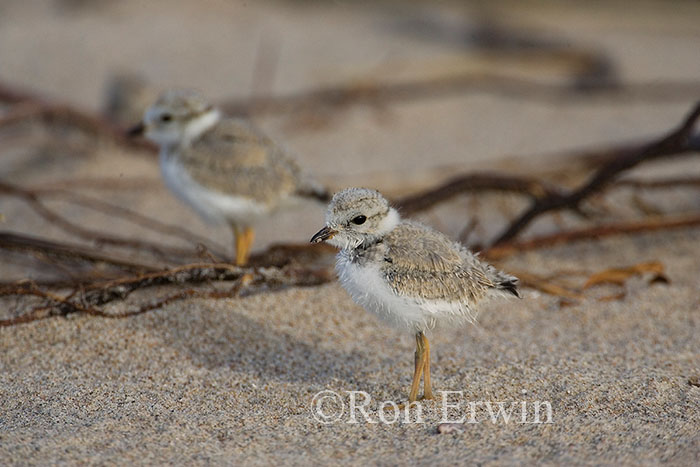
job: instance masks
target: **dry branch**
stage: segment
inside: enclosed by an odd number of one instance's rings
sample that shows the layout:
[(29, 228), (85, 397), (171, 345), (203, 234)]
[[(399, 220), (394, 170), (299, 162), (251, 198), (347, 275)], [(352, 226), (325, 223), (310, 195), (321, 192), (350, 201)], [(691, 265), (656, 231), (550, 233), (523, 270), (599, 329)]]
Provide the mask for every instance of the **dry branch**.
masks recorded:
[[(330, 281), (329, 271), (295, 267), (275, 268), (242, 268), (234, 265), (218, 264), (192, 264), (167, 270), (118, 279), (110, 281), (76, 286), (68, 295), (61, 296), (43, 291), (33, 283), (26, 281), (19, 283), (14, 287), (4, 286), (1, 296), (32, 295), (46, 299), (49, 303), (32, 309), (28, 312), (16, 317), (0, 320), (0, 326), (8, 326), (53, 316), (79, 312), (113, 318), (121, 318), (138, 314), (157, 308), (176, 300), (194, 297), (216, 297), (235, 296), (243, 291), (268, 290), (289, 286), (306, 286), (317, 285)], [(101, 307), (116, 300), (123, 300), (135, 291), (157, 286), (174, 285), (194, 285), (213, 281), (240, 281), (228, 292), (187, 289), (125, 312), (108, 313)]]
[(630, 277), (639, 276), (646, 274), (653, 274), (652, 282), (663, 282), (668, 283), (669, 281), (665, 274), (665, 269), (663, 264), (657, 261), (638, 263), (632, 266), (609, 268), (591, 275), (583, 285), (581, 289), (585, 290), (598, 285), (607, 284), (611, 284), (619, 286), (623, 286)]
[(197, 248), (197, 244), (191, 249), (177, 248), (143, 240), (116, 236), (82, 227), (72, 222), (50, 209), (40, 200), (40, 196), (35, 192), (5, 183), (0, 181), (0, 194), (18, 197), (27, 203), (33, 211), (52, 224), (71, 234), (100, 245), (110, 245), (130, 248), (136, 250), (148, 251), (162, 258), (185, 257), (191, 256)]
[(698, 102), (680, 126), (667, 135), (636, 150), (623, 154), (618, 154), (600, 167), (587, 182), (577, 189), (568, 194), (564, 195), (554, 193), (542, 198), (535, 200), (531, 207), (512, 222), (496, 239), (493, 244), (497, 245), (512, 239), (528, 226), (533, 220), (544, 213), (565, 209), (578, 209), (583, 201), (606, 186), (625, 171), (641, 163), (651, 161), (665, 156), (674, 155), (689, 151), (700, 151), (700, 142), (698, 138), (693, 139), (692, 134), (697, 120), (700, 116), (700, 102)]
[[(16, 317), (0, 320), (1, 327), (67, 313), (84, 313), (109, 317), (125, 317), (161, 307), (174, 301), (194, 297), (231, 297), (242, 293), (288, 286), (317, 285), (331, 280), (333, 276), (328, 257), (335, 251), (331, 248), (315, 246), (277, 246), (253, 257), (249, 269), (219, 263), (191, 264), (174, 268), (172, 258), (194, 258), (193, 252), (135, 239), (118, 237), (91, 230), (75, 224), (47, 207), (43, 201), (46, 196), (58, 196), (86, 207), (117, 216), (160, 233), (198, 243), (206, 240), (186, 230), (159, 222), (127, 209), (95, 198), (55, 189), (27, 189), (0, 182), (0, 193), (21, 199), (48, 222), (87, 241), (118, 246), (134, 252), (147, 251), (171, 259), (166, 265), (142, 263), (105, 254), (94, 248), (55, 242), (8, 232), (0, 232), (0, 248), (52, 259), (68, 268), (77, 262), (110, 266), (128, 274), (107, 281), (90, 274), (51, 284), (27, 282), (0, 285), (0, 297), (28, 296), (43, 303)], [(612, 235), (700, 225), (700, 215), (694, 214), (683, 217), (661, 217), (560, 232), (519, 242), (513, 241), (534, 219), (543, 214), (566, 209), (577, 211), (583, 201), (613, 184), (617, 178), (631, 168), (643, 162), (700, 150), (700, 138), (693, 137), (695, 122), (700, 116), (700, 102), (681, 126), (666, 136), (650, 143), (611, 146), (598, 151), (581, 153), (589, 160), (596, 160), (600, 165), (590, 178), (577, 189), (568, 190), (538, 179), (491, 173), (469, 174), (454, 178), (426, 191), (396, 200), (395, 205), (406, 215), (415, 214), (464, 193), (478, 191), (495, 191), (521, 194), (532, 199), (532, 205), (502, 233), (485, 253), (492, 259), (518, 252), (578, 240)], [(469, 75), (422, 83), (331, 88), (286, 97), (255, 98), (228, 109), (237, 112), (285, 111), (289, 107), (321, 102), (325, 105), (340, 106), (356, 102), (377, 103), (462, 92), (466, 89), (512, 86), (527, 94), (537, 94), (538, 84), (509, 80), (484, 82), (484, 76)], [(92, 133), (106, 136), (117, 143), (135, 147), (133, 141), (126, 139), (123, 131), (100, 117), (80, 112), (68, 106), (50, 104), (36, 97), (4, 88), (0, 82), (0, 99), (13, 105), (0, 119), (0, 126), (35, 118), (68, 123)], [(123, 312), (106, 312), (105, 305), (126, 298), (137, 290), (171, 285), (187, 288)], [(520, 273), (526, 285), (557, 295), (576, 299), (579, 293), (524, 273)], [(663, 181), (621, 180), (616, 186), (658, 188), (679, 185), (698, 186), (697, 179), (687, 178)], [(225, 291), (200, 290), (192, 286), (231, 280), (234, 287)], [(298, 264), (313, 265), (301, 268)]]
[[(380, 108), (388, 104), (413, 100), (463, 95), (468, 92), (490, 93), (522, 99), (557, 100), (579, 96), (588, 99), (593, 95), (606, 97), (667, 99), (671, 97), (685, 98), (700, 93), (700, 82), (655, 83), (649, 84), (618, 84), (614, 86), (595, 86), (582, 88), (571, 84), (551, 85), (498, 74), (479, 72), (465, 72), (442, 77), (403, 83), (352, 83), (326, 87), (279, 96), (265, 96), (221, 102), (222, 109), (230, 115), (251, 115), (295, 113), (301, 108), (317, 107), (342, 108), (349, 105), (368, 104)], [(0, 101), (11, 105), (10, 110), (0, 118), (0, 127), (35, 118), (50, 122), (63, 122), (126, 147), (144, 150), (154, 154), (156, 148), (147, 141), (129, 138), (124, 130), (102, 116), (80, 110), (68, 105), (53, 103), (34, 94), (0, 82)]]
[(700, 213), (679, 217), (657, 217), (636, 221), (621, 222), (559, 232), (517, 242), (506, 242), (494, 245), (484, 251), (485, 256), (493, 259), (502, 258), (518, 252), (550, 247), (560, 244), (583, 240), (597, 239), (605, 237), (627, 234), (649, 232), (699, 226), (700, 222)]
[(10, 232), (0, 231), (0, 249), (17, 251), (64, 260), (85, 262), (93, 264), (103, 264), (113, 266), (126, 271), (137, 272), (153, 271), (161, 268), (149, 264), (141, 263), (105, 254), (95, 249), (79, 245), (66, 244)]
[(475, 72), (467, 72), (436, 78), (403, 83), (354, 83), (331, 86), (280, 96), (264, 96), (226, 101), (220, 105), (227, 114), (238, 116), (272, 114), (277, 115), (297, 112), (303, 108), (315, 107), (338, 108), (363, 104), (380, 107), (394, 103), (425, 99), (434, 99), (470, 93), (489, 93), (513, 98), (556, 102), (577, 97), (588, 99), (595, 96), (607, 98), (616, 97), (627, 99), (631, 98), (666, 99), (673, 97), (684, 99), (700, 93), (700, 82), (689, 82), (638, 84), (629, 83), (612, 86), (587, 87), (583, 88), (568, 84), (554, 85), (493, 73)]
[(0, 116), (0, 128), (31, 120), (40, 120), (50, 124), (58, 122), (73, 126), (95, 136), (102, 137), (119, 145), (154, 152), (154, 146), (146, 141), (130, 138), (125, 130), (113, 124), (106, 119), (97, 115), (82, 111), (68, 105), (44, 102), (34, 96), (13, 105), (5, 115)]
[(511, 176), (495, 173), (474, 173), (456, 177), (434, 188), (396, 200), (392, 203), (404, 214), (409, 215), (425, 210), (454, 197), (468, 192), (483, 191), (513, 192), (526, 195), (535, 200), (550, 196), (560, 196), (561, 190), (557, 187), (548, 183), (532, 178)]
[(636, 188), (651, 189), (666, 189), (671, 188), (694, 187), (700, 188), (700, 177), (664, 177), (666, 178), (652, 179), (636, 179), (632, 178), (619, 180), (615, 181), (615, 186), (624, 186)]
[(572, 300), (578, 300), (583, 298), (583, 296), (580, 292), (560, 285), (553, 282), (549, 279), (542, 278), (530, 272), (509, 270), (509, 273), (513, 274), (518, 277), (521, 285), (547, 294)]
[[(134, 224), (162, 234), (188, 241), (194, 246), (206, 245), (208, 251), (213, 252), (221, 258), (225, 258), (224, 247), (214, 243), (209, 239), (196, 234), (178, 225), (167, 224), (124, 207), (107, 202), (97, 198), (61, 189), (51, 188), (39, 188), (25, 191), (37, 197), (49, 195), (53, 198), (61, 198), (74, 204), (129, 221)], [(2, 192), (3, 185), (0, 181), (0, 192)]]

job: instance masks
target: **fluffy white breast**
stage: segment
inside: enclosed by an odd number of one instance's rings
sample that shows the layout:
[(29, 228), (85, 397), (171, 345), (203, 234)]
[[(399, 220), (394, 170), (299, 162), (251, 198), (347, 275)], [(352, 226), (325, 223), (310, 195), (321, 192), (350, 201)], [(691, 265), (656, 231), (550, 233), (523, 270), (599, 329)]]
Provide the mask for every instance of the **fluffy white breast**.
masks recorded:
[(208, 189), (194, 180), (178, 160), (176, 154), (169, 154), (161, 149), (160, 160), (161, 173), (166, 185), (178, 198), (192, 207), (202, 217), (207, 221), (212, 223), (225, 222), (231, 222), (244, 226), (252, 225), (267, 214), (269, 210), (266, 205), (248, 198), (221, 193)]
[(348, 250), (343, 250), (338, 254), (336, 268), (341, 285), (346, 289), (354, 301), (392, 326), (413, 331), (424, 330), (434, 327), (433, 318), (428, 314), (415, 301), (396, 295), (386, 281), (378, 265), (372, 264), (362, 266), (350, 261)]
[(336, 270), (341, 284), (348, 292), (354, 301), (392, 326), (402, 329), (407, 329), (413, 332), (430, 330), (441, 324), (451, 323), (457, 325), (475, 321), (476, 315), (474, 310), (466, 303), (458, 301), (434, 300), (428, 300), (417, 297), (410, 297), (398, 295), (387, 282), (379, 264), (368, 263), (364, 265), (352, 262), (349, 250), (342, 250), (337, 257)]

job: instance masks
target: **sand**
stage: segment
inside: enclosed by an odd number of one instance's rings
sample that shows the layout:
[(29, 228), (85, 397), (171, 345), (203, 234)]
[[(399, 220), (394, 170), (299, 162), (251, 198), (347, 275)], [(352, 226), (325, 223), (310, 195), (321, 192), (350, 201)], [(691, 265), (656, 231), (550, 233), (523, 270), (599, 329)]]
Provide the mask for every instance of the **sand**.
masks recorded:
[[(493, 301), (482, 308), (477, 326), (439, 331), (431, 335), (434, 390), (449, 391), (449, 403), (463, 405), (444, 416), (441, 400), (423, 403), (423, 419), (382, 423), (378, 408), (383, 401), (400, 401), (406, 396), (412, 371), (413, 337), (388, 328), (354, 304), (337, 283), (258, 294), (234, 299), (181, 301), (139, 316), (119, 320), (73, 315), (0, 329), (0, 458), (5, 465), (78, 464), (432, 464), (698, 464), (700, 460), (700, 378), (698, 228), (575, 244), (517, 255), (499, 265), (510, 270), (541, 274), (574, 269), (585, 272), (661, 260), (670, 283), (649, 284), (649, 277), (632, 278), (622, 287), (594, 288), (572, 304), (527, 288), (522, 300)], [(421, 16), (454, 25), (461, 7), (447, 3), (437, 8), (360, 7), (347, 4), (207, 2), (205, 10), (187, 2), (107, 2), (89, 6), (57, 1), (44, 4), (0, 2), (0, 78), (89, 109), (100, 108), (104, 83), (117, 70), (140, 72), (154, 83), (194, 86), (216, 98), (248, 95), (257, 50), (263, 37), (273, 36), (282, 43), (274, 92), (292, 91), (383, 72), (386, 61), (420, 63), (457, 54), (456, 44), (403, 34), (397, 24)], [(285, 117), (261, 119), (259, 123), (297, 154), (302, 164), (336, 185), (355, 185), (378, 173), (394, 177), (451, 166), (473, 169), (505, 168), (514, 173), (531, 173), (552, 163), (565, 167), (568, 161), (547, 156), (558, 151), (654, 136), (678, 122), (694, 99), (544, 102), (487, 94), (415, 101), (383, 109), (353, 108), (317, 130), (299, 130)], [(611, 19), (621, 6), (588, 9), (539, 3), (519, 8), (503, 3), (502, 13), (606, 51), (627, 81), (684, 80), (699, 77), (697, 6), (679, 1), (671, 9), (648, 3), (618, 21)], [(131, 191), (95, 193), (166, 222), (180, 223), (226, 247), (230, 242), (227, 228), (205, 226), (163, 189), (153, 159), (107, 145), (92, 147), (80, 157), (44, 149), (54, 135), (34, 129), (11, 133), (6, 140), (2, 179), (28, 185), (106, 175), (150, 180)], [(323, 206), (308, 206), (260, 225), (257, 249), (279, 241), (305, 242), (322, 223)], [(69, 241), (71, 236), (28, 213), (22, 202), (1, 198), (2, 229)], [(89, 211), (51, 203), (82, 225), (172, 244), (178, 242)], [(535, 403), (551, 404), (551, 423), (520, 423), (519, 411), (510, 422), (492, 421), (485, 404), (527, 406), (526, 421), (533, 421)], [(463, 226), (466, 202), (455, 202), (422, 219), (456, 237)], [(314, 396), (322, 390), (338, 393), (346, 410), (335, 423), (325, 424), (314, 418)], [(366, 409), (373, 424), (356, 411), (357, 424), (350, 422), (348, 391), (365, 391), (373, 400)], [(6, 280), (32, 273), (15, 256), (3, 253), (2, 275)], [(469, 402), (480, 403), (476, 422), (448, 431), (440, 424), (469, 414)], [(665, 200), (664, 208), (682, 210), (699, 201), (693, 194)], [(509, 197), (480, 208), (509, 213), (522, 205)], [(685, 161), (682, 174), (698, 173), (697, 161)], [(668, 167), (651, 167), (650, 174), (671, 171)], [(478, 235), (486, 236), (497, 228), (489, 224)]]
[(700, 236), (696, 230), (671, 234), (641, 236), (636, 243), (613, 240), (529, 255), (521, 261), (536, 271), (584, 258), (592, 262), (592, 250), (616, 251), (625, 262), (663, 257), (672, 284), (648, 286), (642, 281), (631, 284), (628, 298), (604, 303), (591, 298), (570, 307), (560, 308), (556, 298), (526, 291), (524, 300), (490, 304), (481, 313), (478, 326), (436, 333), (432, 339), (434, 389), (464, 392), (449, 396), (449, 403), (462, 403), (466, 408), (449, 412), (449, 420), (467, 415), (468, 402), (551, 402), (552, 424), (494, 423), (485, 411), (461, 433), (437, 434), (437, 426), (443, 422), (442, 402), (425, 403), (423, 423), (369, 424), (357, 412), (358, 424), (350, 424), (349, 414), (328, 426), (314, 420), (312, 398), (318, 391), (331, 390), (341, 394), (347, 411), (350, 397), (343, 391), (366, 391), (374, 401), (367, 410), (375, 422), (380, 401), (403, 400), (410, 382), (413, 338), (387, 329), (351, 302), (337, 283), (311, 289), (294, 289), (233, 300), (197, 300), (179, 303), (139, 317), (117, 320), (77, 317), (49, 320), (2, 330), (2, 453), (14, 463), (188, 463), (394, 464), (517, 463), (696, 464), (700, 447), (700, 388), (688, 383), (700, 374), (697, 333), (700, 296), (697, 289), (698, 263), (693, 257)]

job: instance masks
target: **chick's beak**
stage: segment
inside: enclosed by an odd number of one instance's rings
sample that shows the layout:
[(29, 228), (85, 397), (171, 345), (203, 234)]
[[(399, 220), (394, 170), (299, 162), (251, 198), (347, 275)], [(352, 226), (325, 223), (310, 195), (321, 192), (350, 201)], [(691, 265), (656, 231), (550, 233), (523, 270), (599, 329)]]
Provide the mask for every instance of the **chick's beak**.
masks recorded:
[(319, 243), (329, 239), (333, 237), (338, 231), (334, 230), (327, 226), (325, 226), (311, 238), (310, 243)]
[(145, 130), (145, 126), (143, 122), (140, 122), (127, 130), (127, 135), (130, 137), (136, 137), (141, 136), (144, 134)]

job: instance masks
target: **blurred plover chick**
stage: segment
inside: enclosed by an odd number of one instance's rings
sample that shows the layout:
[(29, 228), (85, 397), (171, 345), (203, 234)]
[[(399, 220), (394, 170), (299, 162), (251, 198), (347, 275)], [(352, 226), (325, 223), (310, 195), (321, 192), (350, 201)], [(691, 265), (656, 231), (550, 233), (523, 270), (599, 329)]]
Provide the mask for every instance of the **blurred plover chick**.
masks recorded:
[(424, 399), (433, 399), (430, 377), (430, 347), (425, 333), (441, 324), (456, 325), (475, 321), (477, 302), (490, 296), (509, 295), (520, 297), (517, 287), (518, 279), (480, 260), (465, 247), (452, 241), (441, 233), (419, 223), (402, 220), (397, 212), (379, 192), (362, 188), (348, 188), (334, 195), (326, 212), (326, 224), (310, 241), (314, 243), (326, 240), (339, 248), (336, 267), (340, 282), (358, 304), (394, 326), (414, 333), (416, 341), (415, 366), (408, 402), (416, 402), (422, 375), (424, 382)]
[(328, 201), (328, 194), (321, 185), (305, 175), (280, 146), (245, 121), (223, 117), (220, 111), (194, 92), (178, 90), (164, 92), (145, 113), (143, 121), (130, 131), (131, 135), (143, 134), (160, 147), (160, 168), (165, 184), (176, 196), (189, 205), (204, 219), (211, 222), (227, 222), (233, 231), (236, 253), (236, 265), (246, 265), (254, 237), (253, 227), (257, 221), (284, 206), (303, 198), (314, 198), (321, 201)]

